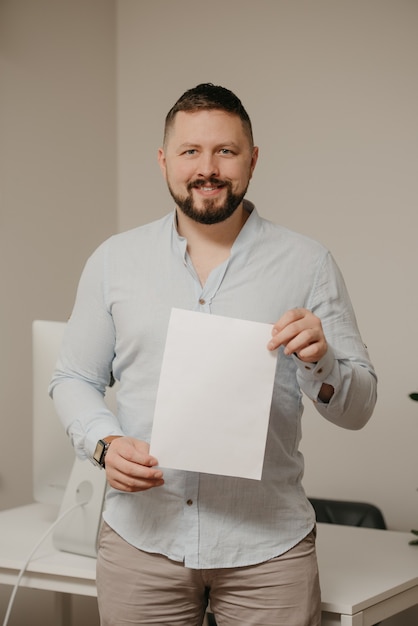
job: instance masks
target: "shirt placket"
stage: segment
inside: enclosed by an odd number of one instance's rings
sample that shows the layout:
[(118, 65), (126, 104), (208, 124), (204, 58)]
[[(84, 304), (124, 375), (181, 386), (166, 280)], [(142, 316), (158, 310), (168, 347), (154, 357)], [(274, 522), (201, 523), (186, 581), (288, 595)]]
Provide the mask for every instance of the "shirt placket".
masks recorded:
[[(200, 540), (200, 524), (198, 500), (199, 493), (200, 473), (187, 472), (185, 484), (185, 493), (183, 509), (184, 531), (185, 542), (184, 549), (184, 562), (187, 567), (194, 568), (200, 568), (200, 562), (201, 551)], [(216, 295), (220, 288), (229, 264), (229, 259), (213, 270), (210, 274), (204, 286), (202, 286), (191, 262), (186, 253), (185, 260), (188, 268), (194, 280), (196, 300), (195, 307), (196, 311), (209, 314), (211, 313), (211, 305)]]
[(216, 295), (220, 288), (229, 264), (229, 258), (224, 263), (212, 270), (205, 284), (202, 286), (193, 268), (195, 280), (195, 291), (196, 297), (195, 310), (204, 313), (211, 313), (211, 305)]
[(199, 555), (200, 551), (199, 540), (200, 533), (199, 514), (198, 500), (199, 490), (199, 483), (200, 475), (196, 472), (187, 472), (185, 483), (185, 495), (183, 508), (184, 532), (185, 543), (184, 548), (184, 563), (186, 567), (195, 568), (199, 568)]

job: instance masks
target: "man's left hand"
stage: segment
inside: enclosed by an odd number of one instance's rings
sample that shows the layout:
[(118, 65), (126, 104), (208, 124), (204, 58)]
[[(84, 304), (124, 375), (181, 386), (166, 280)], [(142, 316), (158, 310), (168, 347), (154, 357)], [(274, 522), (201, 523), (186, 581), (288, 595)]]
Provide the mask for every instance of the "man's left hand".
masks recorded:
[(307, 309), (301, 308), (296, 308), (288, 311), (274, 324), (272, 331), (272, 338), (268, 345), (268, 350), (274, 350), (283, 345), (285, 355), (296, 354), (299, 359), (305, 362), (317, 362), (324, 356), (327, 351), (327, 344), (320, 319)]

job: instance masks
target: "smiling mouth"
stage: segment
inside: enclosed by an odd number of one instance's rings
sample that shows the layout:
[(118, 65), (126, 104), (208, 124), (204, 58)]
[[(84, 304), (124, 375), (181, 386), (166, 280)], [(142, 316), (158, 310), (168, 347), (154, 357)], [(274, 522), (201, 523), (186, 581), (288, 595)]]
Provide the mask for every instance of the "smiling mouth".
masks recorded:
[(205, 193), (210, 193), (223, 188), (226, 186), (225, 182), (217, 180), (215, 181), (211, 180), (207, 181), (202, 180), (198, 180), (189, 184), (189, 190), (194, 189), (200, 190)]
[(201, 186), (197, 188), (205, 192), (211, 192), (224, 187), (222, 186), (224, 185), (220, 185), (218, 186), (210, 186), (212, 187), (205, 186)]

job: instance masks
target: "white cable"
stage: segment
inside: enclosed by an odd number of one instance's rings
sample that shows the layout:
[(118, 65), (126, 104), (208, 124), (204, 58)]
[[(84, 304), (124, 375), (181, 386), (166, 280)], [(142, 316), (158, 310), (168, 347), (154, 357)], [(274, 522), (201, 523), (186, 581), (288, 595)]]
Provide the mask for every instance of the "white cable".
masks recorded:
[(16, 595), (22, 578), (31, 560), (38, 549), (49, 535), (62, 520), (64, 518), (71, 512), (77, 508), (86, 504), (87, 502), (80, 502), (72, 506), (61, 514), (42, 536), (33, 548), (19, 572), (18, 577), (11, 594), (8, 605), (5, 617), (3, 622), (3, 626), (7, 626), (13, 606)]

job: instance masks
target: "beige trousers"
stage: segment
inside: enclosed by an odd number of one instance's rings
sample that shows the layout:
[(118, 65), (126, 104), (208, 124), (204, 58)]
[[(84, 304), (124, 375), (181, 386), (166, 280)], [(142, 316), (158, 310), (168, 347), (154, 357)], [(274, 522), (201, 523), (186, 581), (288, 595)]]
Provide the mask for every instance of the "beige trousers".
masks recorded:
[(105, 524), (101, 532), (97, 568), (97, 580), (98, 598), (101, 626), (153, 625), (166, 626), (201, 626), (208, 600), (218, 626), (319, 626), (321, 621), (319, 581), (315, 548), (315, 531), (311, 532), (303, 541), (283, 555), (264, 563), (252, 566), (206, 570), (194, 570), (160, 555), (143, 552), (131, 546)]

